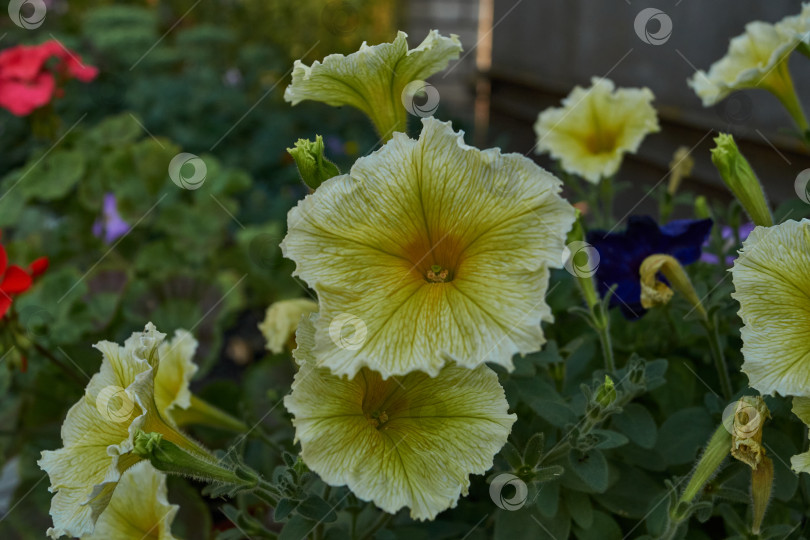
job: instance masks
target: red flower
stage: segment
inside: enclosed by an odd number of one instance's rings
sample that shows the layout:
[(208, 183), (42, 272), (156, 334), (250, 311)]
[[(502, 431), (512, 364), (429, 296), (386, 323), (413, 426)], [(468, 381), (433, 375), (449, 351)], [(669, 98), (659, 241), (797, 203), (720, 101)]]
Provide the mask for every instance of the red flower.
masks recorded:
[(28, 272), (16, 265), (8, 266), (8, 258), (4, 246), (0, 243), (0, 318), (4, 317), (8, 311), (12, 303), (12, 295), (17, 295), (26, 291), (31, 287), (33, 280), (47, 270), (49, 262), (47, 257), (41, 257), (32, 262)]
[[(74, 78), (87, 83), (96, 77), (98, 71), (95, 67), (83, 65), (78, 56), (64, 47), (57, 40), (51, 40), (36, 46), (19, 45), (0, 52), (0, 106), (19, 116), (30, 114), (34, 110), (49, 103), (57, 93), (56, 75), (61, 80)], [(48, 69), (47, 61), (55, 57), (59, 61), (52, 69)]]

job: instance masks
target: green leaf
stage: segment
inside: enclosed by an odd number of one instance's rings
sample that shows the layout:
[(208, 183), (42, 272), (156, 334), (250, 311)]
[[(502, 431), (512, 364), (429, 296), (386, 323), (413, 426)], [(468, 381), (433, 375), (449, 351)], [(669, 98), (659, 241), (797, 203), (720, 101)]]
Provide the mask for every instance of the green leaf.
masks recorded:
[(273, 517), (274, 521), (278, 522), (283, 520), (298, 506), (298, 501), (295, 501), (288, 498), (283, 498), (279, 500), (279, 501), (275, 509)]
[(619, 540), (623, 538), (623, 534), (621, 528), (611, 516), (606, 513), (597, 511), (593, 515), (593, 522), (591, 526), (586, 526), (574, 527), (574, 533), (579, 540)]
[(578, 491), (565, 489), (563, 492), (563, 497), (566, 506), (576, 526), (586, 529), (590, 528), (593, 522), (594, 513), (592, 504), (590, 498), (587, 494)]
[(299, 504), (296, 510), (298, 514), (302, 515), (307, 518), (320, 522), (331, 522), (336, 520), (337, 516), (329, 503), (319, 496), (312, 494)]
[(607, 462), (603, 454), (598, 450), (593, 449), (585, 453), (581, 453), (575, 450), (569, 451), (569, 461), (571, 468), (581, 480), (597, 492), (604, 492), (608, 486), (608, 467)]
[(557, 540), (569, 538), (571, 525), (570, 516), (563, 507), (551, 517), (545, 516), (531, 507), (525, 507), (519, 510), (511, 512), (502, 510), (498, 511), (495, 518), (494, 540)]
[(537, 485), (537, 493), (535, 497), (535, 505), (541, 514), (547, 517), (551, 517), (556, 514), (559, 506), (560, 494), (560, 483), (555, 481), (550, 482), (544, 482)]
[(593, 447), (600, 449), (610, 449), (620, 447), (626, 445), (629, 441), (627, 437), (615, 431), (600, 429), (594, 429), (590, 432), (599, 440)]
[(519, 470), (523, 465), (523, 461), (521, 456), (519, 452), (511, 442), (507, 442), (502, 449), (500, 453), (502, 457), (506, 460), (510, 467), (515, 471)]
[(544, 453), (545, 441), (545, 436), (543, 432), (538, 432), (531, 437), (524, 448), (523, 457), (523, 462), (530, 467), (535, 467), (542, 459)]
[(279, 536), (279, 540), (300, 540), (308, 537), (317, 525), (317, 522), (307, 518), (300, 514), (296, 514), (286, 523)]
[(675, 465), (688, 463), (694, 460), (698, 450), (706, 444), (716, 426), (706, 411), (701, 407), (690, 407), (676, 412), (663, 423), (659, 432), (656, 448), (665, 458), (668, 464)]
[(79, 151), (56, 150), (40, 162), (35, 162), (25, 169), (18, 188), (23, 190), (25, 196), (42, 200), (51, 200), (61, 198), (68, 194), (85, 173), (85, 158)]
[(624, 407), (622, 413), (617, 415), (613, 416), (613, 422), (618, 429), (623, 433), (632, 441), (643, 448), (650, 449), (654, 447), (657, 439), (657, 428), (654, 420), (652, 416), (644, 406), (634, 403), (630, 403)]

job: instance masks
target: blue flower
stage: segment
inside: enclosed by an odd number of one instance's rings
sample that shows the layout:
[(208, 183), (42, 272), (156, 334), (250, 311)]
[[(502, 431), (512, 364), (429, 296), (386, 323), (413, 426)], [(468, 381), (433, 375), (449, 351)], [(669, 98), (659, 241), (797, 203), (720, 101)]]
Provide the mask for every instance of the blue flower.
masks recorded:
[(642, 306), (640, 300), (641, 292), (639, 270), (644, 259), (653, 254), (667, 254), (673, 256), (683, 265), (691, 264), (700, 258), (702, 245), (707, 239), (712, 227), (712, 219), (696, 220), (675, 220), (661, 227), (649, 216), (630, 216), (626, 231), (613, 233), (597, 230), (588, 232), (586, 241), (595, 248), (599, 255), (599, 264), (594, 277), (600, 294), (605, 295), (613, 284), (619, 285), (610, 300), (610, 307), (620, 306), (624, 315), (631, 319), (641, 317), (646, 311)]

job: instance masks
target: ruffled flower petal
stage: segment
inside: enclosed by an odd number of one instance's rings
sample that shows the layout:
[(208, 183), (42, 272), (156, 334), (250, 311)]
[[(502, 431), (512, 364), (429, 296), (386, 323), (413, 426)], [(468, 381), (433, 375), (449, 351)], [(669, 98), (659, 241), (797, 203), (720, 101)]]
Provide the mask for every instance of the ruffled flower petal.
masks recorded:
[(171, 420), (171, 411), (177, 407), (185, 410), (190, 406), (192, 397), (189, 387), (190, 381), (199, 368), (193, 361), (198, 345), (197, 340), (186, 330), (176, 330), (174, 338), (169, 342), (162, 343), (159, 349), (160, 367), (155, 378), (155, 402), (159, 412), (164, 419)]
[(544, 342), (540, 321), (553, 319), (544, 298), (548, 283), (548, 267), (561, 267), (564, 238), (574, 219), (574, 209), (559, 196), (560, 181), (519, 154), (502, 154), (496, 149), (481, 151), (463, 143), (462, 134), (453, 132), (450, 125), (427, 117), (418, 141), (399, 133), (379, 151), (356, 162), (350, 174), (331, 178), (289, 212), (288, 234), (282, 243), (283, 254), (296, 262), (296, 273), (318, 292), (320, 311), (316, 335), (316, 354), (335, 373), (353, 376), (365, 365), (387, 377), (421, 370), (435, 376), (448, 359), (470, 368), (490, 360), (511, 369), (513, 354), (538, 351)]
[(404, 131), (407, 113), (402, 103), (402, 94), (408, 84), (414, 81), (422, 80), (446, 67), (449, 61), (458, 57), (462, 47), (456, 35), (445, 37), (433, 29), (418, 47), (409, 50), (405, 33), (400, 31), (393, 42), (370, 46), (364, 42), (358, 51), (349, 55), (333, 54), (308, 66), (297, 60), (294, 65), (291, 85), (287, 87), (284, 96), (285, 100), (295, 105), (305, 100), (314, 100), (334, 106), (351, 106), (360, 110), (370, 117), (382, 136), (387, 139), (392, 131)]
[(751, 232), (731, 270), (735, 291), (732, 295), (740, 304), (739, 314), (744, 324), (742, 331), (744, 363), (741, 370), (749, 376), (749, 384), (764, 394), (779, 393), (783, 395), (810, 397), (810, 313), (810, 220), (805, 219), (799, 222), (791, 220), (772, 227), (757, 227)]
[(320, 367), (314, 355), (315, 327), (310, 319), (304, 319), (298, 327), (295, 357), (300, 367), (285, 405), (294, 418), (297, 439), (301, 444), (303, 461), (330, 485), (346, 485), (361, 499), (370, 500), (387, 512), (394, 513), (402, 507), (410, 507), (412, 519), (433, 519), (439, 512), (455, 506), (459, 497), (467, 494), (470, 474), (482, 474), (491, 468), (494, 456), (505, 443), (517, 416), (507, 413), (508, 405), (495, 373), (485, 366), (469, 369), (452, 365), (445, 366), (434, 379), (422, 372), (413, 372), (403, 377), (383, 380), (380, 374), (364, 368), (352, 379), (335, 376), (328, 369)]
[(103, 341), (94, 346), (104, 355), (100, 371), (92, 377), (81, 400), (70, 409), (62, 426), (63, 447), (54, 451), (43, 451), (38, 465), (49, 474), (51, 482), (50, 491), (55, 493), (50, 507), (54, 526), (48, 530), (49, 537), (56, 538), (65, 535), (80, 537), (92, 533), (96, 522), (108, 506), (123, 473), (142, 459), (132, 453), (134, 436), (140, 428), (148, 432), (158, 432), (171, 442), (201, 453), (205, 451), (167, 424), (161, 416), (155, 403), (154, 378), (159, 366), (159, 350), (165, 336), (149, 322), (143, 333), (134, 333), (122, 347), (114, 343)]
[(180, 506), (169, 504), (167, 497), (166, 476), (154, 469), (148, 462), (141, 461), (130, 468), (123, 474), (106, 509), (97, 522), (93, 534), (82, 536), (82, 540), (106, 540), (115, 538), (121, 540), (175, 540), (171, 532), (171, 525)]
[(593, 183), (598, 183), (601, 178), (610, 177), (618, 171), (625, 153), (635, 153), (643, 140), (650, 133), (660, 131), (656, 112), (651, 103), (654, 97), (648, 88), (616, 88), (611, 80), (593, 78), (591, 87), (587, 89), (578, 86), (562, 101), (563, 107), (547, 109), (540, 114), (534, 128), (538, 139), (536, 149), (537, 153), (549, 153), (561, 162), (563, 169), (570, 173), (578, 175)]
[(285, 346), (294, 335), (301, 317), (317, 311), (318, 303), (308, 298), (297, 298), (299, 299), (283, 300), (274, 303), (268, 307), (264, 321), (258, 326), (267, 343), (267, 349), (276, 354), (283, 352)]

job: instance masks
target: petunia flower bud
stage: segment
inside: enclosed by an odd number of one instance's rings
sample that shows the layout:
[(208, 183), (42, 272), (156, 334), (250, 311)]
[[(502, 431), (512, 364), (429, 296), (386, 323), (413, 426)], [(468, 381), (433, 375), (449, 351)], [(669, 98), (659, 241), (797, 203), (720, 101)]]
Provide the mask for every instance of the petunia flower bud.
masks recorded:
[(312, 189), (316, 189), (327, 179), (340, 175), (338, 167), (328, 160), (324, 155), (324, 144), (321, 136), (317, 134), (315, 142), (304, 139), (300, 139), (295, 143), (295, 147), (287, 149), (288, 153), (292, 156), (296, 163), (301, 177), (305, 184)]
[(746, 159), (740, 152), (732, 135), (722, 133), (714, 139), (717, 146), (711, 150), (713, 163), (720, 173), (724, 182), (741, 204), (756, 225), (769, 227), (773, 225), (773, 219), (761, 185), (755, 173)]

